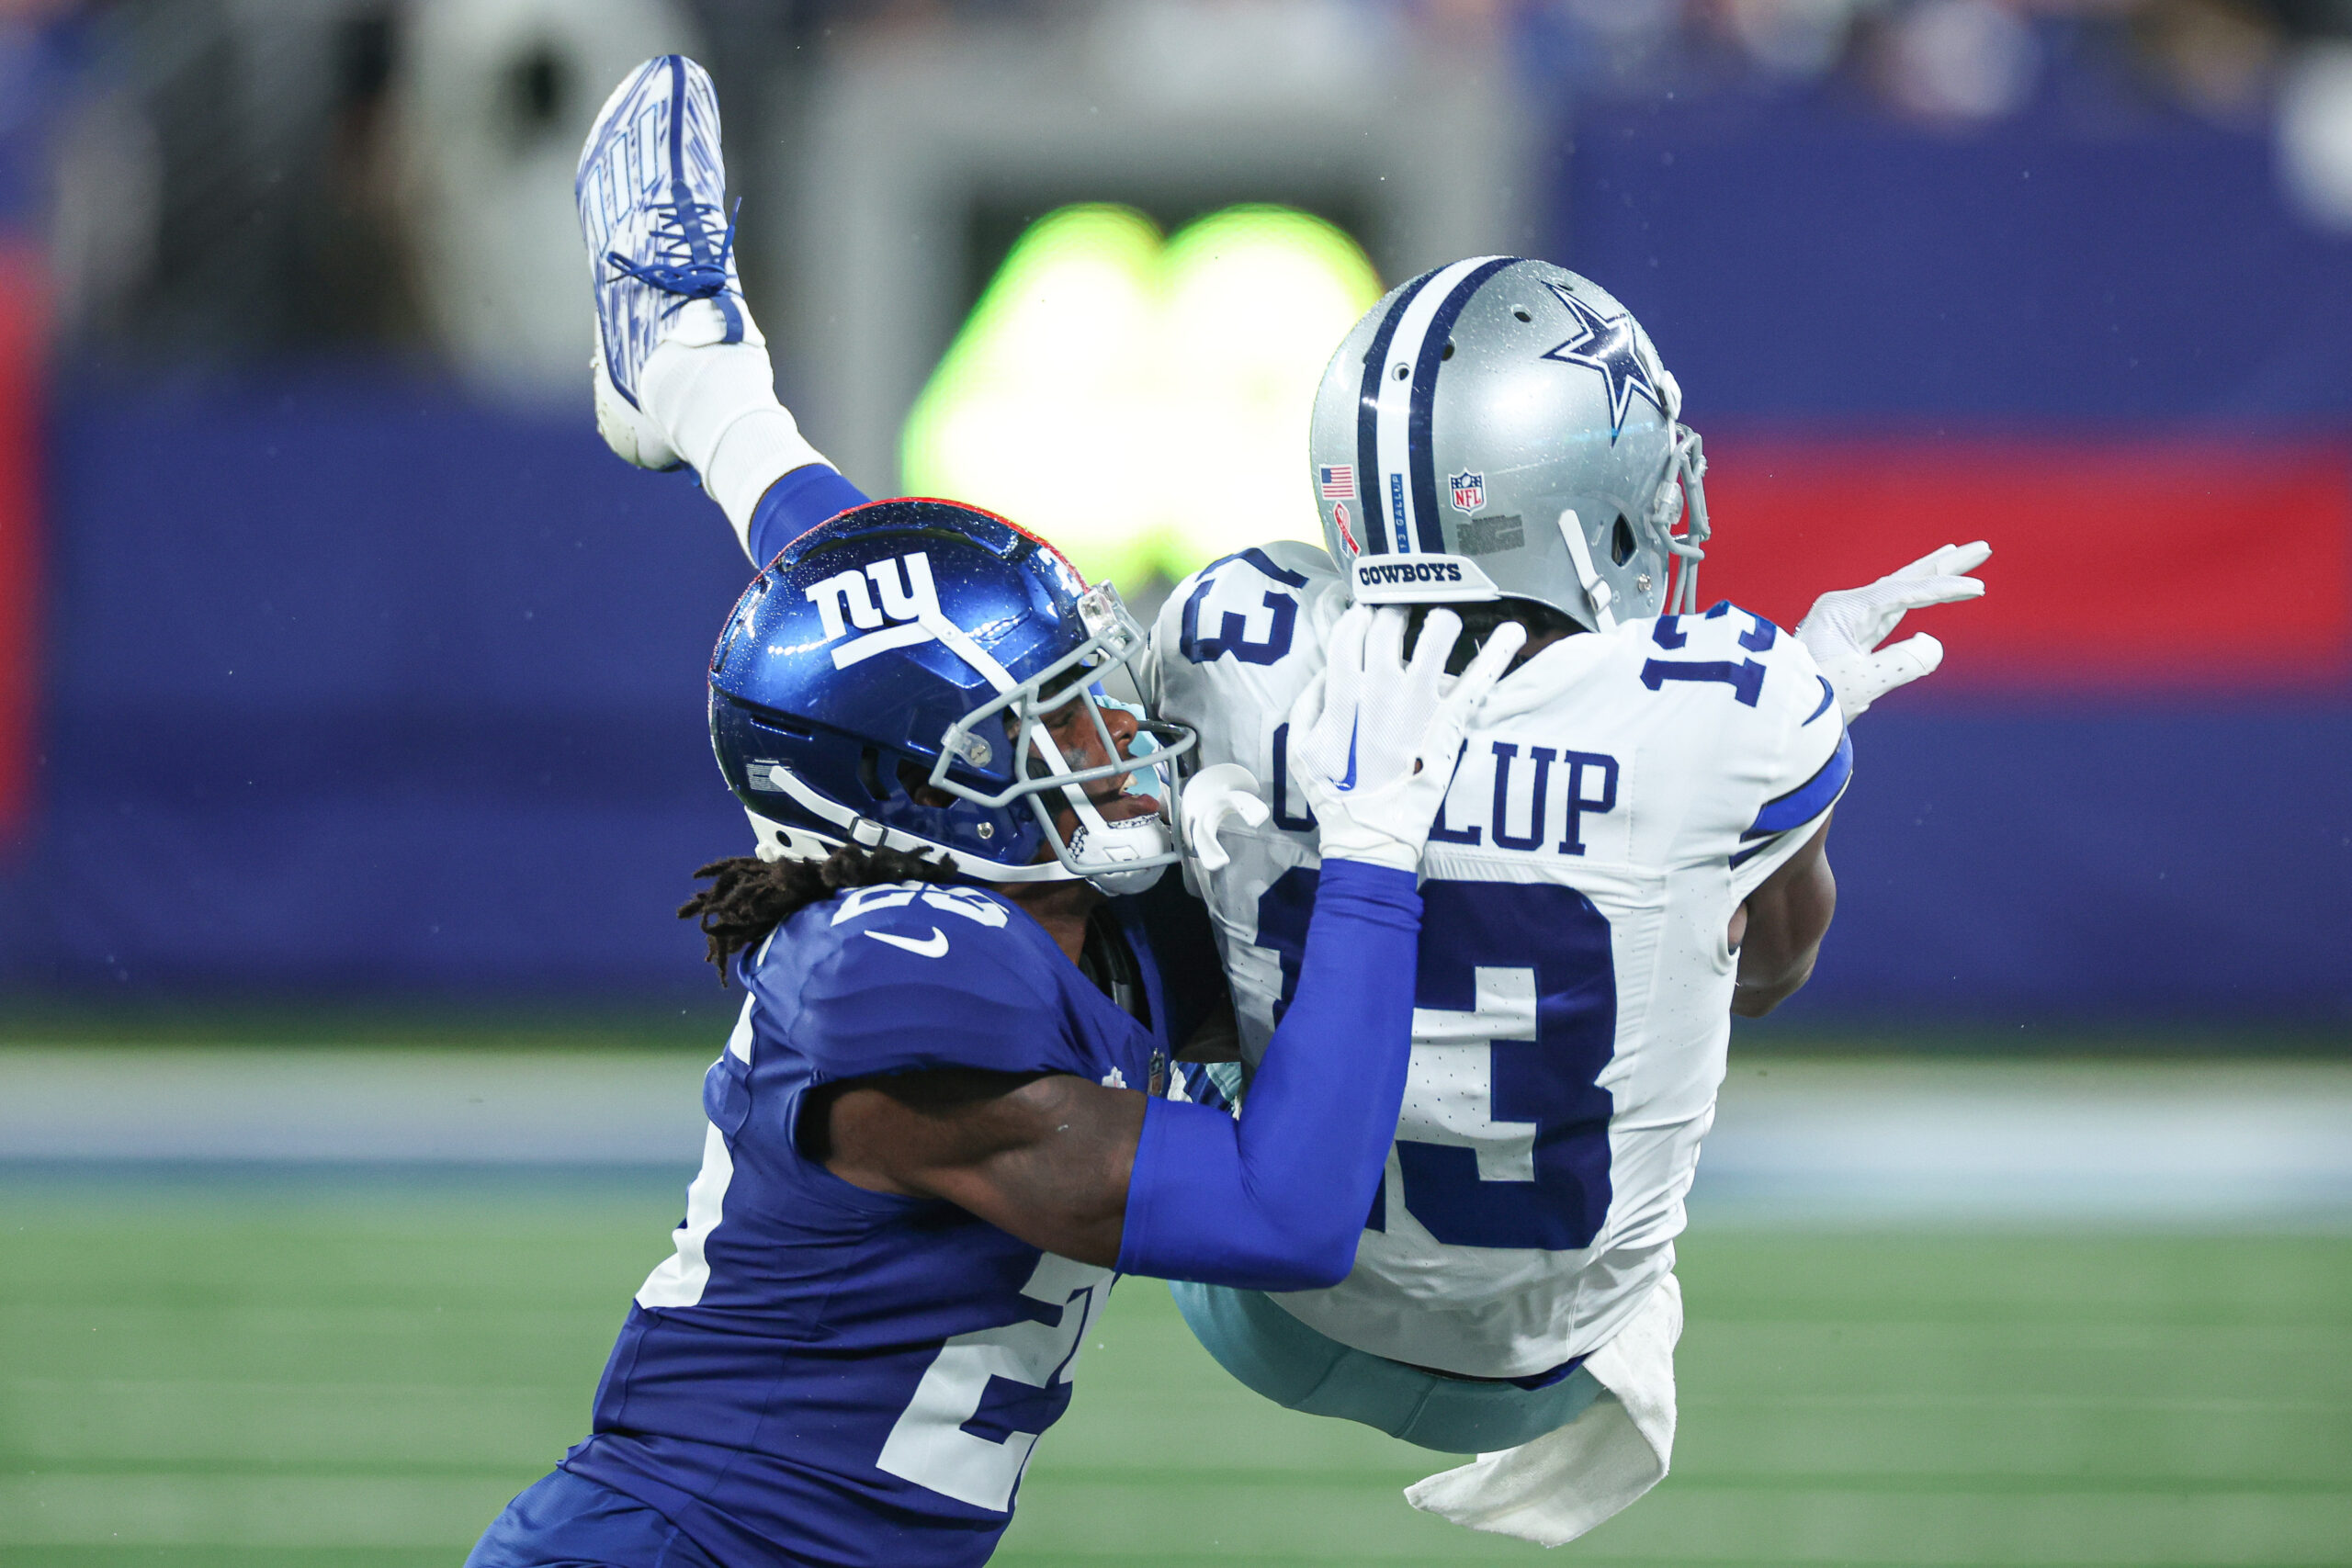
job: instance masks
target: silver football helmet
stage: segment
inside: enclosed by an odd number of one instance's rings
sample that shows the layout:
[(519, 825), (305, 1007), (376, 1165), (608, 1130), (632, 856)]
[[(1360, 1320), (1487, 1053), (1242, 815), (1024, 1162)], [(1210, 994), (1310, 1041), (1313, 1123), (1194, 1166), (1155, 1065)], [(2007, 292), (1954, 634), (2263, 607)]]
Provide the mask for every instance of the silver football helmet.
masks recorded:
[(1697, 609), (1696, 569), (1708, 536), (1701, 438), (1680, 421), (1680, 390), (1632, 313), (1590, 280), (1547, 262), (1477, 256), (1430, 272), (1388, 293), (1347, 335), (1328, 367), (1315, 403), (1309, 453), (1327, 541), (1361, 602), (1409, 604), (1525, 598), (1554, 607), (1589, 629), (1611, 629), (1619, 620)]

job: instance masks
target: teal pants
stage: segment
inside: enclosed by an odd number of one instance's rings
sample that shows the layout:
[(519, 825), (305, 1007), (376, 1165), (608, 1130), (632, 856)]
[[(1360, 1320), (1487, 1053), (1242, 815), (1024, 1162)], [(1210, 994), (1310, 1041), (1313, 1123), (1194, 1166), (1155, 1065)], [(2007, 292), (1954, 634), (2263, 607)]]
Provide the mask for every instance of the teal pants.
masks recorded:
[(1193, 1334), (1226, 1371), (1245, 1385), (1287, 1409), (1357, 1421), (1419, 1446), (1450, 1453), (1474, 1454), (1517, 1447), (1571, 1423), (1604, 1391), (1583, 1367), (1550, 1386), (1530, 1390), (1507, 1382), (1451, 1379), (1343, 1346), (1296, 1319), (1261, 1292), (1186, 1282), (1171, 1282), (1171, 1292)]

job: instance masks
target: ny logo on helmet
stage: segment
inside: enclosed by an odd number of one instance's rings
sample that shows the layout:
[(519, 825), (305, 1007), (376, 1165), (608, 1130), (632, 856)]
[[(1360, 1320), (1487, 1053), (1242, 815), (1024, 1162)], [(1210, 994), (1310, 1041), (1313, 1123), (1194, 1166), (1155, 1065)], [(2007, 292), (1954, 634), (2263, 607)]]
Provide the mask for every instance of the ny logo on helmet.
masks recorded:
[(929, 641), (944, 620), (927, 553), (916, 553), (842, 571), (805, 588), (804, 596), (818, 608), (826, 643), (835, 642), (854, 629), (865, 633), (831, 651), (834, 668), (844, 669), (876, 654)]
[(1461, 473), (1450, 475), (1448, 480), (1452, 492), (1453, 508), (1466, 513), (1475, 513), (1487, 503), (1483, 472), (1466, 470)]

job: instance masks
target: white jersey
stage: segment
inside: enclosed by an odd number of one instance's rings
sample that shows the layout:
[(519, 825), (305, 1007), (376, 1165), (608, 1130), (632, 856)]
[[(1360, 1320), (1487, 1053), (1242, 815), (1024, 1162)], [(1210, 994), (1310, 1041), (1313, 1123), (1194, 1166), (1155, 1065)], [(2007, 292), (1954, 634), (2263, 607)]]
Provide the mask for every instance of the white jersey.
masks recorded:
[[(1566, 637), (1531, 659), (1490, 694), (1470, 736), (1422, 864), (1424, 903), (1412, 1064), (1396, 1143), (1351, 1276), (1335, 1288), (1272, 1298), (1332, 1339), (1391, 1359), (1473, 1376), (1518, 1377), (1542, 1372), (1605, 1344), (1666, 1272), (1724, 1066), (1736, 963), (1725, 932), (1737, 906), (1804, 841), (1846, 785), (1851, 755), (1834, 695), (1802, 646), (1761, 617), (1728, 606)], [(1346, 586), (1319, 548), (1282, 542), (1218, 561), (1178, 585), (1154, 626), (1153, 708), (1201, 731), (1198, 766), (1238, 761), (1252, 773), (1273, 815), (1263, 827), (1225, 829), (1231, 863), (1202, 886), (1237, 1001), (1245, 1060), (1254, 1066), (1295, 983), (1319, 864), (1311, 814), (1287, 767), (1287, 711), (1322, 662), (1325, 633), (1346, 605)]]

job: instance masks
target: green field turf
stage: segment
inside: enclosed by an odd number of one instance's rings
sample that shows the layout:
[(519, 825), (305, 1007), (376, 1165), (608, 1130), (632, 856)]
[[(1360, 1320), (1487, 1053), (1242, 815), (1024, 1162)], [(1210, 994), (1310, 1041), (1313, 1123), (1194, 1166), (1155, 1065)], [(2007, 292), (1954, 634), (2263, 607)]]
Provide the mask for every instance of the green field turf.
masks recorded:
[[(663, 1252), (679, 1199), (673, 1180), (604, 1178), (574, 1190), (451, 1176), (399, 1185), (262, 1177), (171, 1188), (19, 1176), (0, 1184), (0, 1565), (47, 1568), (454, 1568), (486, 1520), (579, 1434), (595, 1375), (629, 1291)], [(1849, 1564), (2317, 1564), (2352, 1562), (2352, 1237), (1815, 1234), (1713, 1231), (1686, 1243), (1681, 1436), (1675, 1476), (1628, 1514), (1548, 1562)], [(1409, 1510), (1396, 1489), (1445, 1461), (1355, 1427), (1278, 1411), (1229, 1384), (1183, 1332), (1161, 1287), (1123, 1284), (1086, 1356), (1072, 1412), (1041, 1446), (999, 1562), (1023, 1565), (1538, 1561), (1536, 1548), (1461, 1531)]]

